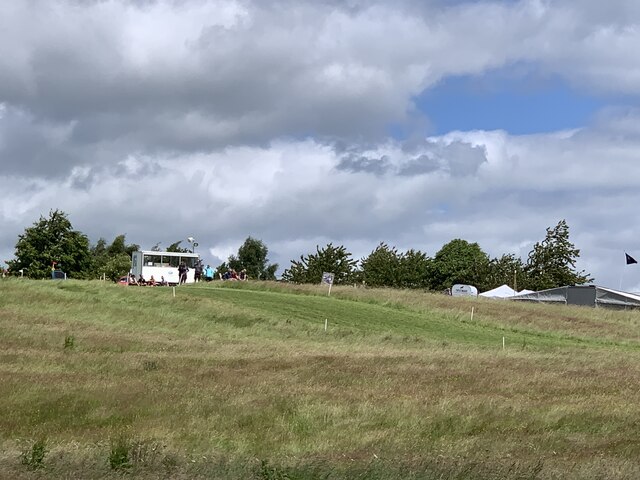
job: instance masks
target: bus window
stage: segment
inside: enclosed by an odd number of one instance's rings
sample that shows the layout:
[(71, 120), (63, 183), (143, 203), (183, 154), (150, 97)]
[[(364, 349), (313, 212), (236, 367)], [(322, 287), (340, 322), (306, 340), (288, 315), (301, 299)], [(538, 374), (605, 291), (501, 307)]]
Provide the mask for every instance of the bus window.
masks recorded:
[(161, 266), (161, 256), (159, 255), (144, 255), (144, 259), (143, 262), (144, 266), (154, 267), (158, 267)]
[(193, 257), (180, 257), (180, 260), (184, 262), (188, 268), (192, 269), (195, 268), (197, 260), (197, 258)]
[(177, 256), (163, 256), (163, 265), (171, 267), (176, 268), (179, 266), (179, 257)]

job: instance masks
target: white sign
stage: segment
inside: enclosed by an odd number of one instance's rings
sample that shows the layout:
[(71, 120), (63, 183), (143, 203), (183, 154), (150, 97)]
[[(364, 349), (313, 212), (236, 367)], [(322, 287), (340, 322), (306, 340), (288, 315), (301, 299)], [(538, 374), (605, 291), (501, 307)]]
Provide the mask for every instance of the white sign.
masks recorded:
[(321, 284), (323, 284), (332, 285), (334, 280), (334, 273), (326, 272), (324, 272), (322, 276)]

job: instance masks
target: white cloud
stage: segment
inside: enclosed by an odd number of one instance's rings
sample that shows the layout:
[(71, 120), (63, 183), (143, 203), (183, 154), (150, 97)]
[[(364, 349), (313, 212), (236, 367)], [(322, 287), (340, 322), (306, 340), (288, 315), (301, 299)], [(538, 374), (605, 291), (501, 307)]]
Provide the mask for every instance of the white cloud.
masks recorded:
[(640, 13), (630, 1), (608, 5), (605, 13), (595, 3), (528, 0), (516, 2), (456, 2), (451, 6), (436, 2), (262, 2), (223, 0), (132, 2), (123, 1), (77, 2), (59, 0), (45, 3), (6, 2), (0, 6), (0, 101), (52, 128), (72, 128), (69, 150), (107, 142), (118, 154), (107, 161), (117, 162), (123, 152), (206, 151), (229, 144), (266, 143), (277, 137), (314, 135), (356, 139), (379, 139), (389, 125), (412, 122), (412, 98), (449, 75), (479, 74), (516, 63), (527, 63), (540, 74), (562, 76), (579, 88), (638, 95), (640, 59), (635, 53), (638, 42)]
[[(545, 228), (567, 218), (575, 245), (583, 251), (580, 266), (592, 272), (600, 283), (616, 287), (625, 249), (633, 254), (640, 232), (634, 222), (640, 195), (635, 187), (639, 166), (640, 135), (621, 140), (600, 123), (572, 134), (515, 136), (502, 132), (457, 132), (429, 139), (407, 152), (400, 143), (389, 141), (361, 152), (377, 159), (384, 157), (389, 167), (383, 173), (339, 168), (348, 154), (318, 141), (278, 141), (264, 147), (230, 147), (221, 152), (157, 158), (129, 157), (112, 169), (76, 170), (61, 182), (4, 181), (8, 194), (3, 200), (2, 220), (13, 239), (27, 224), (52, 207), (69, 212), (74, 225), (94, 239), (126, 233), (128, 240), (149, 248), (159, 241), (165, 245), (194, 234), (202, 251), (221, 259), (229, 255), (250, 235), (263, 239), (271, 249), (271, 258), (285, 268), (289, 261), (329, 241), (346, 245), (358, 259), (372, 250), (381, 240), (404, 249), (418, 248), (432, 255), (446, 242), (457, 237), (477, 242), (493, 256), (512, 252), (525, 257), (534, 242), (544, 238)], [(402, 165), (438, 151), (442, 145), (449, 145), (445, 161), (471, 165), (468, 175), (458, 176), (446, 169), (402, 174)], [(468, 156), (473, 144), (481, 148), (485, 159), (478, 168), (476, 156)], [(88, 176), (93, 180), (79, 187), (73, 185)], [(630, 284), (639, 280), (628, 276)]]

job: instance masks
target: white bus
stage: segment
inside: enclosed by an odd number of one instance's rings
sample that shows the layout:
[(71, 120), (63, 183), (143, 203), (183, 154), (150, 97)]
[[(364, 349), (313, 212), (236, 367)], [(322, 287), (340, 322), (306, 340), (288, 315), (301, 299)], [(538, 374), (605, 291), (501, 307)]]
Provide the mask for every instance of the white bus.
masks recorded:
[(177, 285), (179, 281), (178, 265), (183, 261), (188, 268), (186, 283), (194, 283), (195, 268), (200, 259), (199, 255), (195, 253), (163, 252), (153, 251), (137, 251), (132, 254), (132, 261), (131, 272), (137, 279), (141, 276), (148, 281), (153, 275), (155, 282), (160, 282), (163, 276), (166, 282), (171, 285)]

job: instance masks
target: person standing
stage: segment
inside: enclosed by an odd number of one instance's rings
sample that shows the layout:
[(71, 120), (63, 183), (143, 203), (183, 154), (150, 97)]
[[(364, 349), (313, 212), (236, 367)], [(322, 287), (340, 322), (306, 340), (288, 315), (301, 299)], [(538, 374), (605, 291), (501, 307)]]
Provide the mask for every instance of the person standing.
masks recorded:
[(178, 268), (179, 276), (179, 284), (181, 285), (186, 283), (188, 270), (189, 270), (184, 261), (180, 263)]
[(194, 274), (194, 281), (197, 283), (201, 280), (203, 268), (201, 261), (198, 261), (196, 264)]
[(210, 265), (207, 265), (204, 271), (205, 273), (205, 280), (208, 282), (212, 281), (214, 276), (214, 272)]

